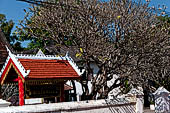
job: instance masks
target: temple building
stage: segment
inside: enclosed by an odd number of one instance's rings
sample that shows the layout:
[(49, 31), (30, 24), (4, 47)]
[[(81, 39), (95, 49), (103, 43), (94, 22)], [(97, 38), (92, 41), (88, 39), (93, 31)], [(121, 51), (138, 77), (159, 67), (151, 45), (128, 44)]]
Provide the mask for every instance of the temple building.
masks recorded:
[(7, 50), (5, 46), (6, 46), (12, 51), (13, 51), (8, 42), (1, 29), (0, 30), (0, 71), (2, 67), (3, 66), (6, 59), (8, 55)]
[(0, 77), (1, 88), (2, 94), (2, 98), (9, 101), (14, 105), (22, 105), (27, 104), (29, 99), (36, 99), (43, 100), (42, 104), (43, 103), (54, 102), (61, 102), (65, 101), (65, 96), (64, 89), (69, 90), (70, 87), (64, 84), (69, 80), (79, 80), (81, 75), (80, 71), (77, 66), (72, 59), (72, 58), (67, 55), (63, 57), (59, 56), (58, 57), (54, 55), (44, 55), (41, 50), (35, 55), (13, 54), (6, 46), (8, 53), (8, 57), (7, 57), (2, 69), (1, 68)]

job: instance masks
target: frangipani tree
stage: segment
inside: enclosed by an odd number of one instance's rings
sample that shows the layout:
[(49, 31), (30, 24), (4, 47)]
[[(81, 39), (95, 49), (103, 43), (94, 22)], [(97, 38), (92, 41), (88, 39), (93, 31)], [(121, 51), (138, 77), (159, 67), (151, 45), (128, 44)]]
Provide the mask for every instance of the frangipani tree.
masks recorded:
[[(94, 99), (98, 93), (100, 96), (100, 98), (105, 98), (111, 90), (117, 87), (124, 85), (124, 81), (126, 80), (133, 85), (148, 85), (148, 81), (151, 80), (155, 81), (157, 77), (164, 74), (164, 70), (168, 70), (169, 66), (167, 63), (169, 59), (169, 36), (166, 24), (165, 24), (158, 20), (157, 16), (148, 5), (148, 3), (144, 4), (140, 2), (134, 2), (130, 0), (112, 0), (105, 2), (101, 2), (96, 0), (90, 1), (92, 0), (81, 1), (83, 0), (73, 0), (69, 1), (65, 0), (60, 0), (52, 2), (47, 2), (32, 0), (21, 0), (36, 5), (30, 9), (31, 15), (27, 16), (29, 18), (25, 18), (25, 23), (20, 25), (23, 27), (20, 30), (33, 38), (37, 39), (41, 39), (45, 41), (49, 41), (48, 45), (43, 46), (46, 47), (51, 46), (54, 48), (58, 48), (63, 45), (69, 48), (73, 47), (77, 48), (78, 55), (84, 62), (84, 66), (87, 70), (85, 79), (87, 80), (88, 76), (93, 72), (90, 66), (91, 59), (99, 66), (99, 71), (97, 75), (92, 77), (92, 92), (89, 94), (88, 89), (86, 84), (85, 89), (85, 95), (89, 95), (90, 99)], [(109, 88), (107, 85), (107, 81), (111, 80), (115, 74), (119, 76), (115, 81)], [(69, 44), (65, 42), (70, 42)]]

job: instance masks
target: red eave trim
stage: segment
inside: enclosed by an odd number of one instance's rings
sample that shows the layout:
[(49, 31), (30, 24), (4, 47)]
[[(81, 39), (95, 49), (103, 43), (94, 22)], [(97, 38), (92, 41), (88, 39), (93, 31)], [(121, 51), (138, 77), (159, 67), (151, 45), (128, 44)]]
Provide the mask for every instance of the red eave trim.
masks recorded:
[(71, 76), (63, 76), (49, 77), (45, 77), (39, 76), (41, 77), (27, 77), (31, 79), (33, 78), (34, 79), (63, 79), (68, 78), (75, 79), (73, 78), (78, 79), (82, 77), (78, 76), (79, 77)]
[(1, 76), (0, 81), (2, 81), (4, 77), (6, 72), (7, 72), (8, 68), (10, 65), (12, 61), (12, 59), (10, 58), (3, 72)]

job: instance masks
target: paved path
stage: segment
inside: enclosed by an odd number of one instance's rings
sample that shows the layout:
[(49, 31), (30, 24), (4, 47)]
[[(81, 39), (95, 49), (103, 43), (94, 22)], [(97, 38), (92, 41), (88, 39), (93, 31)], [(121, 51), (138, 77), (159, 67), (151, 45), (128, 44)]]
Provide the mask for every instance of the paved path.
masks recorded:
[(156, 113), (152, 110), (148, 109), (144, 109), (144, 113)]

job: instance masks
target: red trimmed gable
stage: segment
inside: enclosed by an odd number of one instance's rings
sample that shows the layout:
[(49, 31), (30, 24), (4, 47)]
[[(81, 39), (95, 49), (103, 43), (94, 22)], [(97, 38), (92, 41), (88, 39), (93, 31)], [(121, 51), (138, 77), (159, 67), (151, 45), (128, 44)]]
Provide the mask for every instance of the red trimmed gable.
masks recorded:
[(28, 76), (26, 77), (31, 78), (41, 78), (39, 79), (44, 78), (79, 78), (79, 75), (77, 73), (69, 63), (67, 60), (55, 60), (39, 59), (18, 59), (26, 70), (30, 70), (30, 72)]
[(0, 80), (1, 84), (1, 86), (6, 78), (6, 74), (8, 73), (10, 66), (11, 65), (13, 65), (13, 69), (14, 67), (18, 73), (23, 81), (24, 81), (24, 78), (22, 74), (18, 68), (12, 60), (11, 58), (10, 58), (7, 63), (7, 64), (4, 69), (1, 75)]

